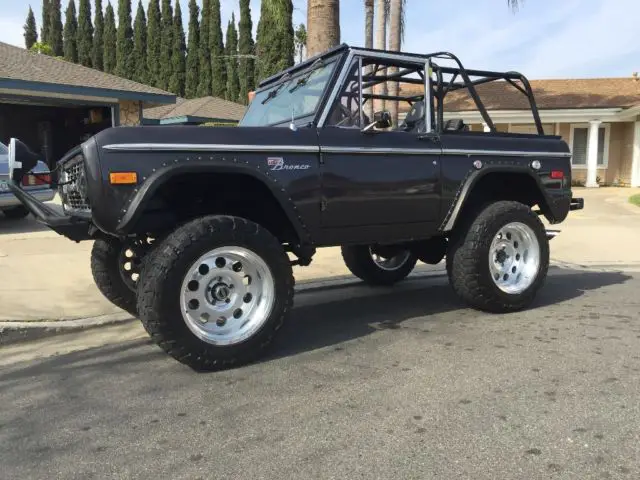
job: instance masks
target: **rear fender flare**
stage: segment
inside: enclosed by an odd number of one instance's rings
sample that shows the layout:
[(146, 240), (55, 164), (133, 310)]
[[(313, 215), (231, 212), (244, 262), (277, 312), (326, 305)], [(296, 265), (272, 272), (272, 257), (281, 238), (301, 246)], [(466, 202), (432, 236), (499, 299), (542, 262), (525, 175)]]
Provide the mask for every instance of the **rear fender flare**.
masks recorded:
[(146, 206), (160, 187), (176, 176), (187, 174), (209, 173), (232, 174), (238, 174), (250, 176), (264, 184), (273, 195), (285, 213), (302, 243), (311, 241), (308, 229), (299, 215), (292, 199), (287, 196), (284, 189), (279, 185), (278, 180), (266, 171), (259, 170), (251, 166), (234, 162), (230, 164), (217, 164), (213, 165), (209, 162), (205, 163), (196, 161), (188, 164), (176, 164), (157, 171), (150, 176), (130, 199), (125, 213), (118, 221), (117, 229), (118, 233), (124, 234), (129, 231), (142, 215)]
[(469, 170), (464, 178), (444, 219), (439, 230), (445, 232), (449, 232), (453, 229), (466, 202), (474, 188), (480, 180), (487, 175), (494, 173), (503, 173), (524, 174), (533, 179), (545, 203), (545, 207), (552, 213), (552, 207), (553, 203), (545, 189), (539, 176), (529, 168), (519, 165), (491, 164), (485, 163), (485, 165), (479, 169), (473, 169)]

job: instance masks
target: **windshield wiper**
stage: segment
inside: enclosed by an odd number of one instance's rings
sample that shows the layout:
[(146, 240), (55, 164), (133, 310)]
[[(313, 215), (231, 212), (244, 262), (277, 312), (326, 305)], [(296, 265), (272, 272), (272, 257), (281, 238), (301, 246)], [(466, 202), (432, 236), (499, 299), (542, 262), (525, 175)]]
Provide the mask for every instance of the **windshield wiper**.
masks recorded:
[(286, 73), (279, 79), (282, 83), (270, 92), (269, 93), (265, 99), (261, 102), (261, 104), (265, 104), (270, 100), (276, 97), (284, 85), (284, 81), (291, 76), (290, 73)]
[(317, 59), (307, 70), (306, 75), (302, 76), (290, 90), (289, 88), (289, 93), (293, 92), (302, 86), (306, 85), (306, 84), (311, 76), (318, 67), (324, 66), (322, 59)]

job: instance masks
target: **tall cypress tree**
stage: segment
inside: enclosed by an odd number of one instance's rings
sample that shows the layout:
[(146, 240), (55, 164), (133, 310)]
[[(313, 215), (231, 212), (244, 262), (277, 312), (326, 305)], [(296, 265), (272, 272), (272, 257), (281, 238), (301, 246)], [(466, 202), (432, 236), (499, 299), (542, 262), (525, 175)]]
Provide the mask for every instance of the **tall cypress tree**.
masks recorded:
[(75, 63), (78, 63), (77, 40), (77, 32), (78, 26), (77, 22), (75, 4), (74, 0), (69, 0), (67, 8), (65, 12), (64, 39), (63, 47), (65, 60)]
[(249, 55), (254, 55), (254, 42), (252, 36), (252, 25), (250, 5), (250, 0), (240, 0), (239, 42), (239, 54), (240, 56), (238, 65), (239, 87), (239, 101), (246, 105), (248, 102), (248, 92), (255, 90), (255, 60), (246, 56)]
[(117, 45), (116, 41), (117, 31), (115, 21), (115, 12), (109, 0), (106, 8), (104, 22), (105, 22), (104, 29), (104, 46), (103, 63), (104, 71), (108, 73), (114, 73), (117, 65), (117, 53), (116, 55)]
[(91, 5), (90, 0), (80, 0), (79, 6), (78, 19), (77, 44), (78, 54), (78, 62), (83, 65), (89, 67), (93, 65), (92, 59), (93, 39), (93, 27), (91, 19)]
[(92, 54), (92, 64), (95, 69), (104, 70), (104, 19), (102, 7), (102, 0), (95, 0), (95, 11), (94, 30)]
[(224, 57), (224, 49), (222, 29), (221, 25), (220, 0), (212, 0), (211, 5), (211, 13), (209, 41), (211, 56), (212, 86), (212, 95), (221, 98), (226, 98), (226, 85), (227, 81), (226, 74), (226, 60)]
[(40, 36), (41, 42), (45, 43), (50, 44), (50, 23), (49, 19), (50, 15), (50, 0), (42, 0), (42, 12), (41, 27)]
[(119, 0), (118, 13), (117, 45), (116, 52), (116, 75), (126, 78), (132, 78), (134, 73), (132, 66), (133, 34), (131, 22), (131, 0)]
[(134, 24), (133, 33), (134, 38), (133, 42), (132, 65), (134, 69), (133, 80), (143, 84), (147, 83), (149, 79), (147, 67), (147, 24), (144, 9), (141, 0), (139, 0)]
[(32, 10), (30, 6), (29, 7), (27, 18), (25, 23), (23, 27), (24, 31), (25, 47), (29, 50), (33, 44), (36, 43), (38, 38), (37, 33), (37, 28), (35, 18)]
[(258, 24), (256, 45), (257, 63), (257, 70), (259, 79), (264, 79), (294, 64), (294, 32), (292, 20), (293, 5), (291, 0), (274, 0), (270, 3), (262, 2), (260, 20)]
[(199, 8), (195, 0), (190, 0), (189, 5), (188, 47), (186, 65), (185, 94), (186, 98), (193, 98), (197, 95), (199, 76), (199, 46), (200, 40), (199, 16)]
[(63, 29), (61, 17), (61, 0), (50, 0), (49, 9), (49, 41), (47, 42), (51, 47), (55, 56), (63, 56), (64, 52), (63, 43)]
[(169, 80), (172, 74), (172, 65), (171, 58), (173, 42), (173, 21), (174, 23), (171, 0), (162, 0), (161, 5), (162, 28), (161, 35), (160, 66), (160, 75), (158, 79), (158, 87), (164, 90), (168, 89)]
[(180, 0), (176, 0), (174, 20), (173, 45), (172, 54), (172, 74), (169, 83), (169, 91), (183, 98), (185, 94), (186, 68), (186, 52), (185, 35), (182, 20), (182, 14), (180, 4)]
[(159, 86), (160, 70), (161, 30), (161, 16), (159, 4), (159, 0), (150, 0), (148, 9), (147, 48), (147, 67), (149, 78), (149, 83), (154, 86)]
[(200, 38), (199, 55), (199, 82), (197, 92), (198, 97), (210, 96), (212, 92), (211, 67), (211, 52), (209, 46), (211, 11), (210, 0), (203, 0), (203, 5), (201, 13)]
[(226, 99), (234, 102), (238, 102), (239, 90), (238, 65), (238, 38), (235, 23), (235, 16), (232, 12), (232, 17), (228, 25), (226, 36), (226, 44), (225, 49), (227, 60), (227, 74), (226, 95)]

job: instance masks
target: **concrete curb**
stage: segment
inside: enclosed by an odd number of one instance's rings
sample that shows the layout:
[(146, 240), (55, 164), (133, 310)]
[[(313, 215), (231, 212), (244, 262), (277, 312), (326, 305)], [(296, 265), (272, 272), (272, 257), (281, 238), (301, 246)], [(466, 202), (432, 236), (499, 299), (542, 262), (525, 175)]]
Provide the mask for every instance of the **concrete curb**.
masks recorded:
[[(0, 321), (0, 346), (21, 342), (31, 341), (50, 336), (107, 326), (117, 324), (138, 321), (126, 312), (98, 316), (65, 320), (29, 321)], [(297, 283), (295, 289), (296, 295), (314, 293), (353, 286), (364, 286), (363, 282), (352, 276), (347, 275), (327, 278), (304, 280)], [(447, 274), (443, 269), (434, 269), (434, 267), (417, 267), (407, 279), (409, 281), (432, 277), (439, 277)]]

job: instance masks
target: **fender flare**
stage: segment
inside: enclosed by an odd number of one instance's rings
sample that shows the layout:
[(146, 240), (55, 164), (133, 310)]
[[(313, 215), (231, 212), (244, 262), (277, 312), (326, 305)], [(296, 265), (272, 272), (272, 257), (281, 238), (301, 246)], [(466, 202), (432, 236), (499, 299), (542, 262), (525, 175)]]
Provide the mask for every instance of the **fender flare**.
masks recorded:
[(212, 173), (229, 174), (238, 174), (250, 176), (266, 186), (273, 195), (287, 217), (302, 242), (310, 242), (310, 234), (302, 219), (298, 214), (292, 199), (285, 194), (285, 189), (280, 186), (277, 179), (265, 171), (260, 170), (248, 164), (242, 164), (234, 161), (227, 164), (194, 161), (187, 164), (175, 164), (159, 170), (150, 175), (133, 196), (128, 200), (126, 211), (119, 220), (116, 230), (122, 234), (126, 234), (142, 215), (146, 206), (160, 187), (175, 177), (184, 174)]
[(555, 202), (549, 196), (539, 176), (529, 168), (523, 166), (499, 164), (491, 164), (487, 162), (481, 169), (472, 169), (467, 172), (455, 196), (450, 208), (441, 225), (440, 231), (447, 232), (451, 231), (455, 225), (464, 205), (474, 188), (481, 179), (487, 175), (495, 173), (504, 173), (523, 174), (533, 179), (542, 197), (545, 204), (542, 209), (547, 210), (552, 217), (556, 216), (553, 206)]

